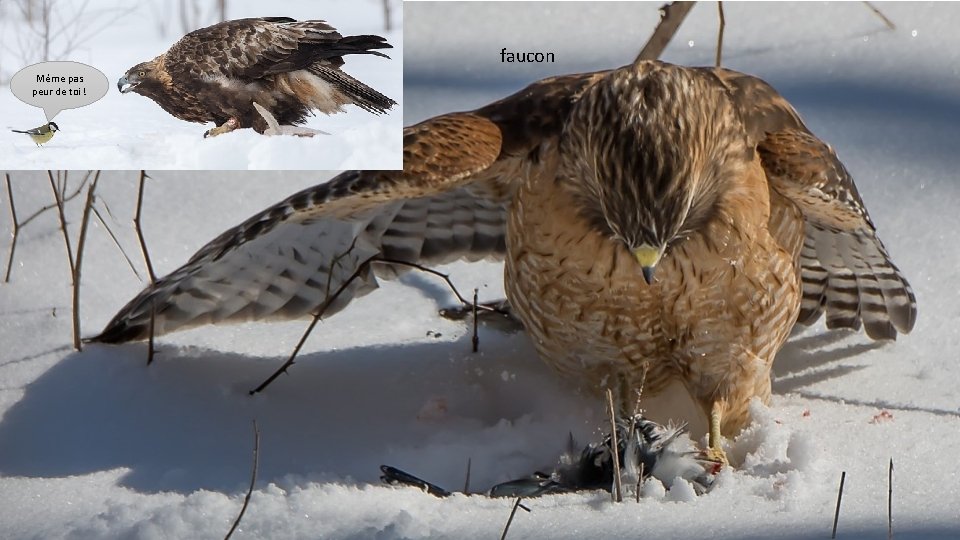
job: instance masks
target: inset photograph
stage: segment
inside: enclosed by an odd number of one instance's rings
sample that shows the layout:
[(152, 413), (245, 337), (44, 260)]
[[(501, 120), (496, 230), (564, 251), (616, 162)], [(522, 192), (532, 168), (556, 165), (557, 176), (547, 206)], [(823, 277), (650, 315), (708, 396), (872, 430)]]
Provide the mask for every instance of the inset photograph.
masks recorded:
[(402, 165), (402, 11), (398, 0), (359, 3), (291, 1), (265, 8), (262, 2), (235, 0), (152, 1), (133, 4), (104, 0), (77, 3), (22, 0), (0, 5), (0, 106), (4, 111), (0, 145), (0, 169), (399, 169)]

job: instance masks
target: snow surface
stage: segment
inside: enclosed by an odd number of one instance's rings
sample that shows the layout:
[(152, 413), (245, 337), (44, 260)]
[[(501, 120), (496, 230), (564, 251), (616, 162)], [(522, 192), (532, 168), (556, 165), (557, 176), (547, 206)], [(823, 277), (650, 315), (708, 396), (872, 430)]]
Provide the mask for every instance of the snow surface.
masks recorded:
[[(400, 103), (386, 115), (374, 115), (350, 104), (344, 113), (311, 117), (305, 126), (331, 133), (308, 138), (290, 136), (268, 137), (246, 129), (203, 140), (202, 134), (214, 125), (185, 122), (166, 113), (154, 101), (134, 93), (122, 94), (116, 90), (116, 81), (129, 67), (163, 53), (183, 34), (173, 3), (168, 1), (123, 2), (116, 0), (92, 0), (86, 4), (82, 23), (94, 28), (105, 27), (62, 59), (89, 64), (106, 74), (110, 86), (105, 97), (89, 106), (61, 111), (54, 119), (61, 129), (49, 143), (38, 148), (23, 134), (12, 133), (10, 129), (27, 129), (45, 123), (43, 111), (20, 101), (10, 92), (9, 77), (32, 62), (20, 52), (29, 32), (13, 5), (0, 6), (0, 110), (2, 114), (0, 137), (0, 167), (11, 169), (295, 169), (307, 170), (364, 168), (393, 170), (402, 166), (403, 47), (402, 12), (397, 1), (393, 11), (393, 30), (385, 33), (381, 0), (286, 1), (265, 6), (258, 0), (229, 0), (227, 18), (283, 15), (301, 19), (326, 19), (344, 35), (375, 34), (384, 36), (395, 48), (384, 51), (391, 59), (367, 55), (347, 56), (344, 71)], [(81, 3), (54, 3), (66, 19)], [(202, 27), (217, 21), (204, 3)]]
[[(145, 344), (70, 350), (70, 285), (55, 214), (48, 212), (22, 230), (11, 283), (0, 286), (0, 538), (222, 538), (239, 510), (249, 481), (253, 418), (262, 427), (260, 477), (237, 538), (498, 538), (514, 501), (459, 495), (441, 501), (414, 489), (379, 486), (379, 464), (391, 464), (452, 490), (462, 487), (467, 459), (472, 459), (472, 490), (551, 466), (571, 432), (584, 443), (602, 431), (603, 408), (541, 364), (525, 336), (481, 327), (479, 354), (471, 354), (469, 327), (437, 317), (436, 309), (455, 304), (444, 284), (429, 276), (409, 273), (318, 326), (296, 366), (260, 396), (246, 394), (285, 359), (307, 322), (202, 328), (162, 338), (155, 365), (145, 367)], [(879, 4), (899, 28), (889, 32), (861, 2), (845, 4), (726, 4), (725, 65), (767, 78), (795, 104), (814, 131), (833, 144), (854, 176), (888, 250), (915, 287), (920, 313), (914, 333), (882, 346), (857, 333), (826, 331), (822, 324), (798, 331), (776, 359), (771, 407), (755, 406), (754, 424), (730, 445), (729, 454), (741, 467), (723, 473), (717, 488), (702, 498), (648, 483), (641, 503), (612, 504), (603, 492), (525, 500), (532, 513), (518, 512), (507, 538), (829, 538), (840, 472), (847, 472), (838, 538), (880, 538), (886, 535), (887, 463), (895, 461), (893, 513), (895, 538), (957, 538), (960, 534), (960, 480), (954, 455), (960, 444), (960, 293), (960, 246), (958, 242), (960, 86), (960, 6), (953, 4)], [(407, 3), (406, 121), (487, 103), (541, 76), (617, 66), (631, 60), (656, 23), (658, 4), (493, 4)], [(159, 173), (147, 187), (144, 230), (158, 273), (170, 272), (215, 235), (274, 202), (333, 173)], [(142, 287), (98, 223), (92, 222), (84, 264), (81, 317), (85, 336), (94, 333)], [(138, 267), (142, 267), (130, 221), (136, 195), (135, 173), (105, 173), (98, 193), (114, 217), (100, 209)], [(716, 30), (715, 3), (694, 8), (664, 58), (687, 64), (711, 64)], [(503, 296), (498, 264), (454, 264), (446, 269), (463, 292), (479, 287), (481, 300)], [(52, 200), (44, 174), (13, 172), (14, 198), (21, 218)], [(557, 52), (558, 65), (508, 66), (498, 63), (503, 46)], [(68, 204), (68, 217), (75, 240), (81, 202)], [(0, 233), (11, 231), (6, 211), (0, 210)]]

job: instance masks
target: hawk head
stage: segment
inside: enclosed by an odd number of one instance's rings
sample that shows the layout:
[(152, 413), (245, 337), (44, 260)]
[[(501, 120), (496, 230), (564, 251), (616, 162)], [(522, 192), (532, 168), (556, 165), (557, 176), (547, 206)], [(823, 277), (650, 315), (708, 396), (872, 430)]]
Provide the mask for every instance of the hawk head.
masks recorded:
[(672, 243), (700, 229), (710, 218), (730, 175), (741, 167), (744, 159), (752, 160), (752, 150), (748, 148), (741, 121), (720, 83), (708, 73), (665, 68), (661, 62), (641, 62), (615, 70), (586, 90), (574, 106), (566, 122), (560, 144), (562, 182), (566, 183), (580, 202), (581, 213), (600, 232), (622, 243), (635, 257), (647, 282), (652, 283), (656, 266)]
[(127, 93), (133, 91), (140, 94), (149, 96), (158, 93), (164, 84), (164, 80), (169, 78), (166, 73), (155, 59), (150, 61), (143, 62), (132, 67), (117, 81), (118, 90), (122, 93)]

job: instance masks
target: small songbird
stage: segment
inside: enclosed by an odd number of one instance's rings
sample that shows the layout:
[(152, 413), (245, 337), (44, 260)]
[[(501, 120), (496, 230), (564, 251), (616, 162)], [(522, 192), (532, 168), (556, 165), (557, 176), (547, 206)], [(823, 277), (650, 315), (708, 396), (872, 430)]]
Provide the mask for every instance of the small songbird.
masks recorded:
[(58, 124), (51, 122), (47, 123), (47, 124), (27, 130), (10, 130), (16, 133), (23, 133), (28, 135), (38, 147), (52, 139), (55, 132), (59, 130)]
[[(632, 420), (617, 422), (617, 453), (623, 485), (637, 485), (637, 479), (657, 478), (669, 489), (678, 477), (689, 482), (697, 494), (703, 494), (711, 488), (720, 464), (707, 458), (705, 454), (693, 451), (691, 442), (686, 434), (686, 425), (662, 425), (636, 414)], [(610, 491), (614, 483), (613, 448), (612, 436), (607, 435), (602, 442), (589, 444), (579, 454), (575, 451), (573, 439), (569, 440), (567, 450), (551, 473), (537, 472), (530, 476), (496, 485), (488, 493), (494, 497), (533, 497), (554, 493), (563, 493), (602, 489)]]
[[(529, 476), (495, 485), (485, 493), (491, 497), (537, 497), (548, 494), (577, 492), (602, 489), (612, 491), (618, 469), (623, 486), (640, 486), (642, 481), (652, 477), (660, 481), (669, 490), (678, 478), (687, 481), (698, 495), (710, 491), (722, 463), (709, 457), (709, 452), (698, 452), (687, 434), (686, 425), (662, 425), (638, 414), (618, 422), (616, 440), (608, 433), (601, 442), (590, 443), (578, 453), (571, 435), (565, 452), (551, 473), (536, 472)], [(397, 468), (383, 465), (381, 479), (385, 484), (417, 487), (437, 497), (448, 497), (452, 492)], [(616, 443), (619, 468), (614, 467), (614, 439)]]

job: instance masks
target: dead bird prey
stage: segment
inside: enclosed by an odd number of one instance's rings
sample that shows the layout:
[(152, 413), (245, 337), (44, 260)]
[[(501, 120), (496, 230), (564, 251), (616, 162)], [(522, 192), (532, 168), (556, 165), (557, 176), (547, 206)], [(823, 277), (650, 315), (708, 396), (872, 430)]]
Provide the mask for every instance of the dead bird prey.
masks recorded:
[(291, 126), (302, 123), (315, 111), (331, 114), (343, 111), (343, 105), (353, 104), (374, 114), (383, 114), (397, 103), (344, 72), (343, 56), (351, 54), (369, 54), (390, 58), (374, 49), (392, 48), (383, 37), (373, 35), (343, 36), (322, 20), (300, 21), (286, 17), (242, 19), (224, 22), (190, 32), (160, 56), (132, 67), (117, 82), (121, 93), (134, 92), (152, 99), (167, 112), (180, 119), (197, 123), (213, 122), (218, 126), (206, 132), (205, 136), (251, 127), (261, 133), (267, 132), (269, 119), (255, 108), (256, 103), (286, 129), (281, 132), (299, 135), (313, 135), (315, 131)]
[[(635, 414), (631, 421), (620, 421), (617, 426), (617, 445), (622, 484), (626, 486), (634, 486), (652, 476), (669, 489), (679, 477), (690, 482), (697, 494), (703, 494), (711, 488), (721, 463), (706, 458), (705, 454), (691, 451), (692, 444), (686, 434), (686, 425), (665, 426)], [(613, 450), (612, 436), (608, 435), (601, 442), (588, 444), (578, 455), (571, 437), (567, 450), (551, 473), (536, 472), (527, 477), (495, 485), (486, 494), (492, 497), (535, 497), (547, 494), (597, 490), (611, 491), (614, 483)], [(393, 467), (381, 465), (381, 481), (393, 485), (407, 485), (417, 487), (439, 497), (449, 496), (451, 492)]]

